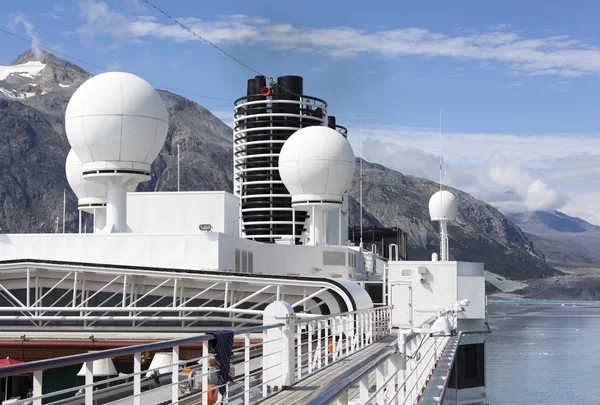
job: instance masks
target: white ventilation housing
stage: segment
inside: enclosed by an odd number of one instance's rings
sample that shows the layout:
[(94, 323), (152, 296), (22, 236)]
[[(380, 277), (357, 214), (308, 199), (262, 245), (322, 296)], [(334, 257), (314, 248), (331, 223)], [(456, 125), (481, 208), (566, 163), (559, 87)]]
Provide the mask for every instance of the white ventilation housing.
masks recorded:
[(150, 166), (164, 145), (168, 128), (168, 114), (162, 98), (146, 81), (132, 74), (117, 72), (109, 72), (93, 77), (81, 85), (73, 95), (67, 107), (65, 121), (67, 137), (75, 153), (82, 163), (82, 178), (105, 186), (107, 190), (106, 226), (103, 232), (130, 232), (126, 219), (126, 196), (127, 188), (135, 187), (139, 183), (150, 179)]
[(458, 202), (455, 196), (450, 191), (443, 190), (435, 193), (429, 200), (429, 211), (432, 221), (448, 220), (452, 221), (456, 220), (458, 212)]
[(310, 216), (309, 245), (320, 245), (324, 243), (323, 233), (325, 229), (325, 211), (341, 206), (344, 193), (348, 187), (353, 176), (355, 165), (355, 157), (352, 149), (347, 139), (337, 131), (328, 127), (314, 126), (298, 130), (286, 141), (281, 150), (279, 157), (279, 171), (281, 178), (292, 197), (292, 207), (306, 207)]

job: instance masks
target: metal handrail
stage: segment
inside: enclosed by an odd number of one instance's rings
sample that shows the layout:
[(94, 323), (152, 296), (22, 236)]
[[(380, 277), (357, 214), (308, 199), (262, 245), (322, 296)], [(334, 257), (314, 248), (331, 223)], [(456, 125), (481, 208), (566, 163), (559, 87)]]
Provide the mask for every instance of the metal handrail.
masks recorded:
[[(212, 335), (205, 334), (203, 335), (171, 340), (124, 347), (89, 353), (75, 355), (52, 359), (43, 360), (7, 366), (0, 368), (0, 378), (21, 374), (78, 364), (105, 358), (131, 355), (139, 352), (154, 351), (188, 344), (197, 343), (213, 339)], [(276, 327), (284, 326), (282, 324), (274, 324), (268, 325), (258, 326), (235, 331), (235, 334), (255, 333)]]

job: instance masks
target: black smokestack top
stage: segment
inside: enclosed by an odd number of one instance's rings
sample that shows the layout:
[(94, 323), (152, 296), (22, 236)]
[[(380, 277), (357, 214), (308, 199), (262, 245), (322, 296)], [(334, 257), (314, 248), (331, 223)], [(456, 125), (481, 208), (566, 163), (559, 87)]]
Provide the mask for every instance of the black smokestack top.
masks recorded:
[(336, 128), (336, 117), (334, 116), (328, 116), (327, 122), (327, 126), (330, 128), (335, 130)]
[(259, 94), (261, 93), (261, 89), (266, 86), (266, 78), (263, 76), (256, 76), (254, 80), (255, 84), (255, 93), (253, 94)]
[(280, 76), (277, 80), (278, 89), (278, 93), (285, 97), (289, 96), (295, 98), (299, 96), (303, 95), (303, 78), (299, 76)]
[(260, 91), (260, 87), (258, 92), (256, 90), (255, 79), (248, 79), (247, 90), (247, 96), (255, 95), (256, 94)]

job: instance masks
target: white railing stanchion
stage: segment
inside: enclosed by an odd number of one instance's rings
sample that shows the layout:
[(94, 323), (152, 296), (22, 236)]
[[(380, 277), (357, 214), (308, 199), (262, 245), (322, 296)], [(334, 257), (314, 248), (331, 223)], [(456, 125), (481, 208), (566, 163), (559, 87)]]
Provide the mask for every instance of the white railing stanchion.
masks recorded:
[(317, 347), (315, 356), (316, 364), (316, 369), (321, 369), (322, 359), (322, 321), (317, 321)]
[(382, 363), (376, 368), (375, 372), (376, 376), (376, 389), (380, 391), (377, 394), (377, 404), (384, 404), (384, 395), (385, 393), (383, 387), (382, 387), (385, 380), (384, 375), (384, 363)]
[(308, 337), (307, 341), (308, 345), (308, 374), (312, 373), (313, 369), (312, 364), (313, 366), (313, 361), (312, 338), (314, 330), (313, 326), (313, 322), (309, 321), (308, 324)]
[(172, 360), (173, 364), (171, 373), (172, 377), (171, 393), (172, 403), (178, 403), (179, 396), (178, 392), (179, 388), (178, 384), (179, 378), (179, 365), (178, 367), (179, 359), (179, 346), (173, 346), (172, 351)]
[(302, 325), (298, 324), (296, 327), (297, 331), (296, 330), (297, 338), (297, 380), (300, 380), (302, 377)]
[(250, 341), (250, 334), (245, 332), (244, 337), (244, 345), (245, 343), (244, 352), (244, 362), (245, 360), (244, 369), (244, 404), (247, 405), (250, 403)]
[(92, 384), (93, 384), (93, 361), (88, 361), (84, 363), (85, 365), (85, 385), (86, 383), (85, 392), (85, 405), (93, 405), (93, 398), (94, 394), (93, 392), (94, 388)]
[(359, 384), (359, 398), (360, 404), (364, 404), (366, 403), (369, 396), (369, 373), (365, 373), (363, 377), (360, 379)]
[[(41, 370), (36, 370), (33, 375), (33, 393), (34, 397), (38, 397), (42, 396), (43, 392), (43, 371)], [(33, 401), (33, 405), (42, 405), (42, 398), (38, 398)]]
[[(202, 341), (202, 359), (201, 363), (202, 369), (202, 404), (208, 404), (208, 385), (209, 351), (209, 345), (208, 341)], [(213, 392), (213, 397), (215, 394)]]
[[(324, 344), (324, 364), (326, 367), (329, 363), (330, 349), (329, 351), (330, 346), (329, 333), (328, 321), (324, 319), (323, 324), (324, 322), (324, 335), (325, 339)], [(332, 348), (333, 346), (333, 342), (331, 342)]]
[(133, 392), (134, 396), (133, 403), (135, 405), (141, 405), (141, 362), (142, 364), (141, 357), (141, 352), (135, 352), (134, 355), (134, 369)]

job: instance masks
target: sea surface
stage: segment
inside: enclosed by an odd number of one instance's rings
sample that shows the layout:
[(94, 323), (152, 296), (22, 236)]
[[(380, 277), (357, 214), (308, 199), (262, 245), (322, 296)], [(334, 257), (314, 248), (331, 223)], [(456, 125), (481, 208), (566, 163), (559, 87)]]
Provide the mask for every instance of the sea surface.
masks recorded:
[(486, 353), (487, 402), (491, 405), (600, 405), (600, 302), (588, 303), (544, 302), (531, 302), (488, 303), (488, 316), (492, 334), (487, 337)]

